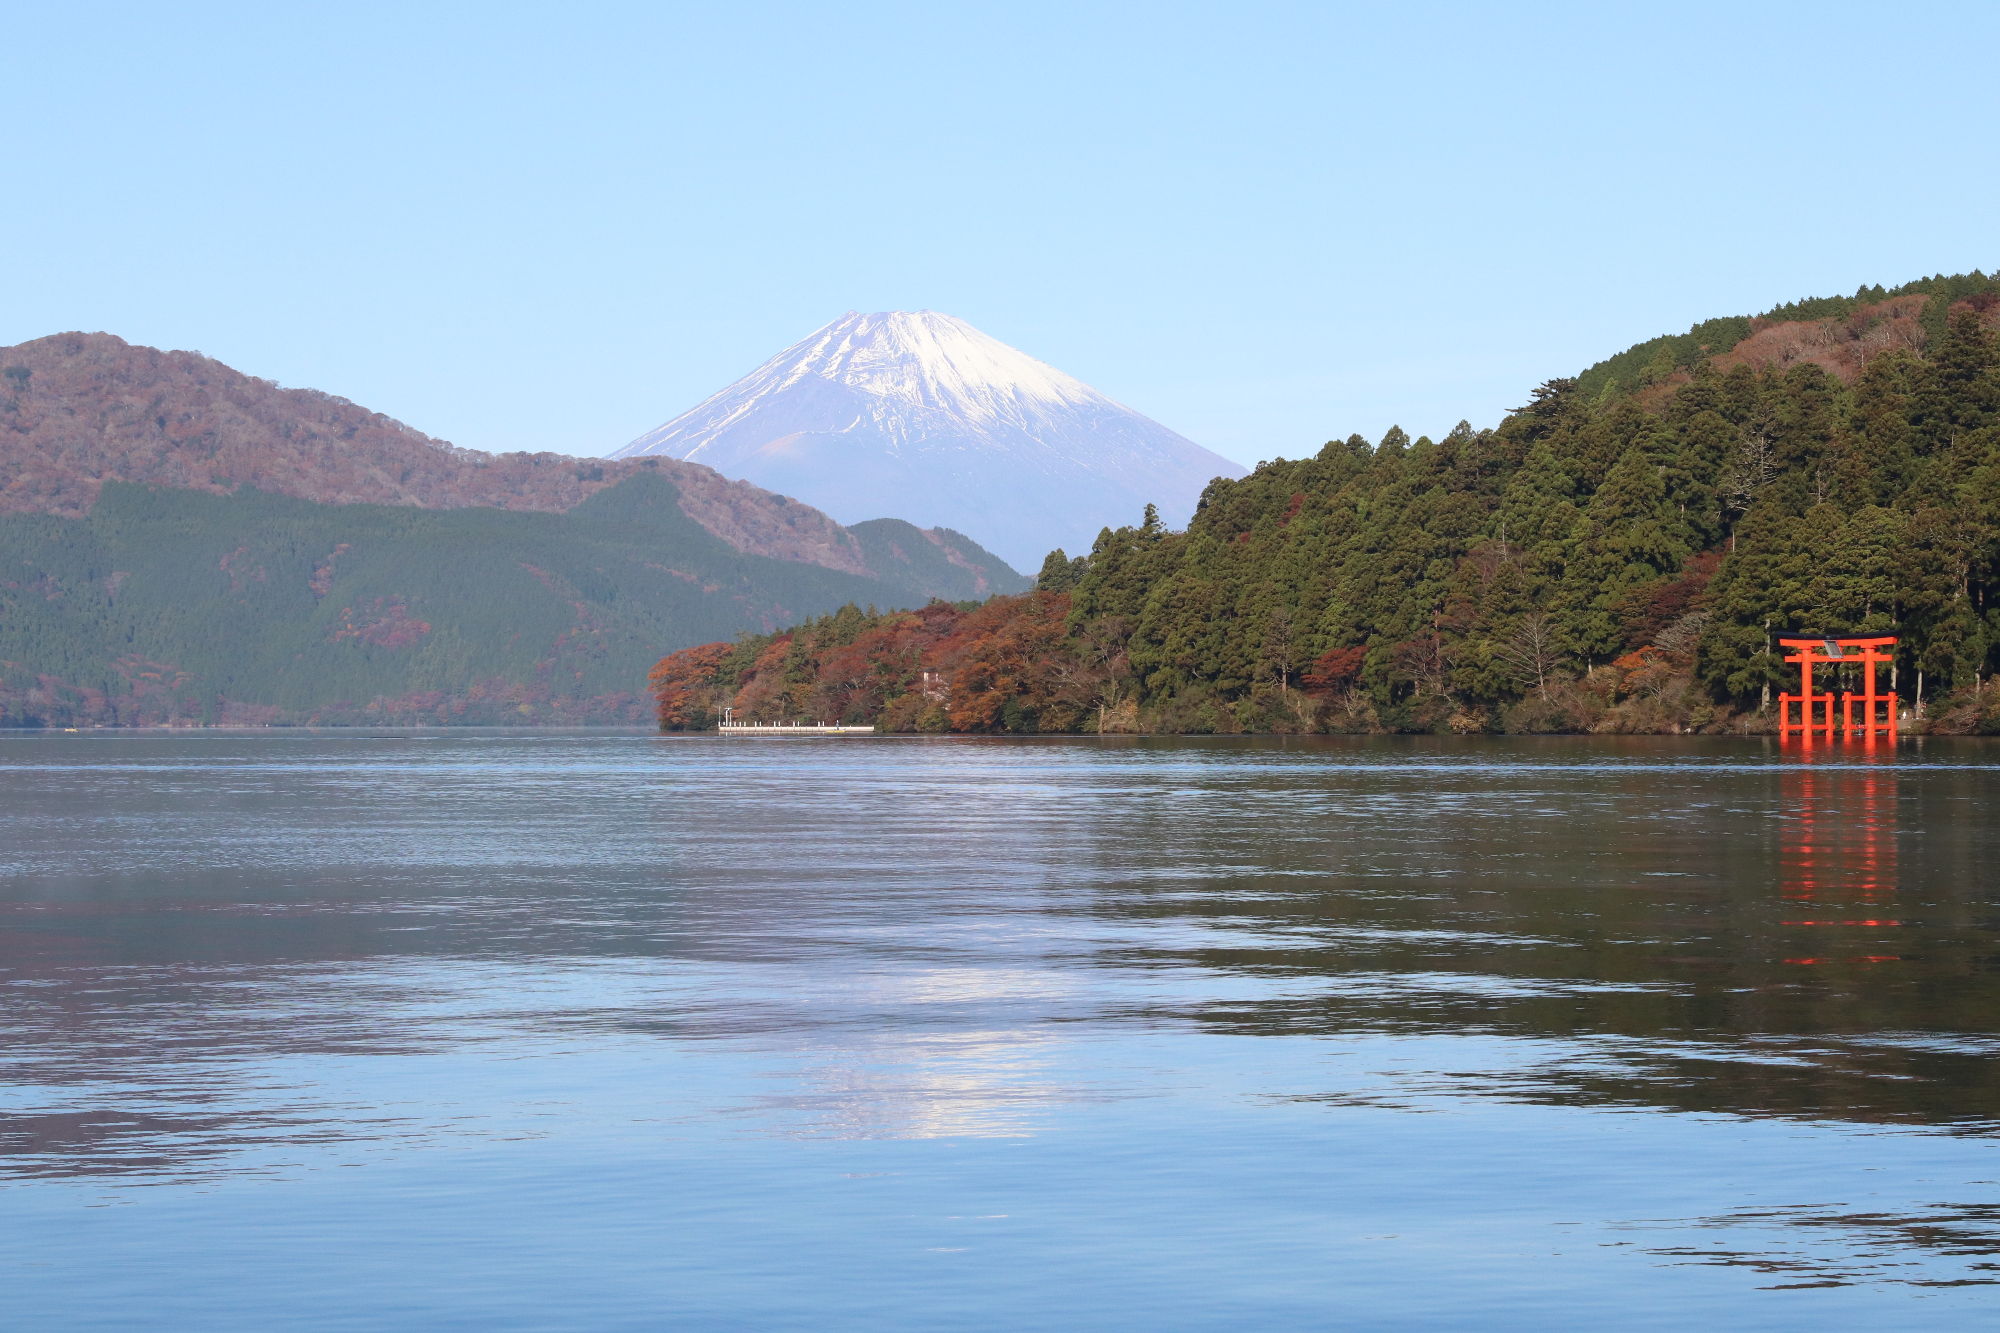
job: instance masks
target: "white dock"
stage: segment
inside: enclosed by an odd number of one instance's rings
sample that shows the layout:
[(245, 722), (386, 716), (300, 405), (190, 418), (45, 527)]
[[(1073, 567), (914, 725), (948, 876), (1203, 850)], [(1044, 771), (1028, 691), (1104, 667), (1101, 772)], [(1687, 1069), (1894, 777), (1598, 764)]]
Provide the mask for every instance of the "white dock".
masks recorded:
[(765, 724), (725, 722), (718, 727), (718, 734), (728, 736), (821, 735), (871, 735), (877, 731), (873, 725)]

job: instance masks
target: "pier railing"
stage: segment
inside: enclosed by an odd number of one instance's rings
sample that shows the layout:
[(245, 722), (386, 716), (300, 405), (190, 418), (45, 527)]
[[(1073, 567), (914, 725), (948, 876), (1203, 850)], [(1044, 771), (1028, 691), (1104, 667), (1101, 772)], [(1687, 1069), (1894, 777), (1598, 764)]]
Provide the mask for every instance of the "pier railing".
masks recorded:
[(807, 724), (771, 724), (724, 721), (718, 727), (719, 734), (735, 736), (754, 735), (858, 735), (875, 734), (876, 728), (872, 725)]

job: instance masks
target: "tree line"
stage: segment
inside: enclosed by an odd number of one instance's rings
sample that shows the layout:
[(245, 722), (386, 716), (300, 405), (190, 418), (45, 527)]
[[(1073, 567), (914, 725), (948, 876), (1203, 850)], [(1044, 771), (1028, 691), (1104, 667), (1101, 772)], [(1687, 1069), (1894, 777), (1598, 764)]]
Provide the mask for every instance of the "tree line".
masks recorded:
[(1138, 525), (1102, 531), (1087, 555), (1050, 554), (1032, 593), (875, 616), (849, 607), (778, 633), (701, 646), (665, 658), (652, 673), (662, 726), (711, 727), (724, 706), (745, 718), (873, 721), (895, 731), (1729, 731), (1767, 728), (1775, 692), (1793, 680), (1777, 637), (1899, 634), (1893, 688), (1931, 731), (2000, 731), (2000, 699), (1986, 686), (2000, 642), (2000, 342), (2000, 283), (1977, 274), (1790, 308), (1814, 318), (1744, 321), (1743, 335), (1681, 364), (1678, 342), (1628, 378), (1552, 379), (1492, 430), (1460, 425), (1441, 439), (1349, 436), (1304, 459), (1265, 462), (1246, 478), (1212, 482), (1186, 532), (1167, 531), (1150, 511)]

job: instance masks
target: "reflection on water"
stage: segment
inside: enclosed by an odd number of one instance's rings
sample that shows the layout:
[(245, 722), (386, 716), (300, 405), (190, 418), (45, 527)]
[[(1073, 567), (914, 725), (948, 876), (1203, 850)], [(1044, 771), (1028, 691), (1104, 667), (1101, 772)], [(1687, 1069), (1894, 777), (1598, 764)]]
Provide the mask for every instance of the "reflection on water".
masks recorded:
[[(36, 1217), (12, 1281), (69, 1322), (117, 1321), (217, 1247), (251, 1245), (239, 1213), (192, 1202), (241, 1188), (330, 1255), (441, 1208), (431, 1225), (487, 1238), (431, 1262), (476, 1264), (522, 1199), (592, 1247), (565, 1261), (590, 1292), (490, 1268), (499, 1324), (592, 1307), (601, 1326), (673, 1296), (750, 1323), (846, 1300), (857, 1324), (940, 1319), (974, 1296), (1025, 1321), (1193, 1324), (1405, 1316), (1421, 1291), (1428, 1319), (1547, 1326), (1553, 1289), (1578, 1313), (1649, 1283), (1666, 1313), (1782, 1287), (1822, 1319), (1896, 1293), (1994, 1281), (1996, 1061), (1991, 805), (2000, 767), (1977, 745), (1791, 747), (1659, 739), (768, 743), (626, 735), (463, 735), (0, 739), (0, 1187), (0, 1219)], [(388, 1270), (364, 1300), (331, 1268), (318, 1298), (360, 1320), (427, 1308), (425, 1273)], [(173, 1240), (65, 1211), (66, 1202), (174, 1210)], [(70, 1308), (94, 1243), (132, 1262), (92, 1311)], [(666, 1235), (693, 1264), (668, 1281), (620, 1248)], [(336, 1217), (323, 1182), (360, 1201), (419, 1172), (428, 1183)], [(294, 1320), (313, 1284), (296, 1273), (261, 1309)], [(985, 1255), (950, 1273), (901, 1271), (899, 1255)], [(227, 1307), (194, 1305), (186, 1324), (211, 1327)], [(82, 1245), (36, 1251), (68, 1226)]]
[(1671, 1245), (1646, 1245), (1646, 1252), (1684, 1263), (1739, 1268), (1778, 1280), (1764, 1285), (1780, 1290), (1878, 1283), (1924, 1288), (2000, 1286), (2000, 1204), (1937, 1205), (1900, 1213), (1853, 1211), (1809, 1205), (1749, 1210), (1692, 1221), (1623, 1223), (1613, 1229), (1643, 1235), (1649, 1231), (1716, 1233), (1713, 1238)]
[[(1893, 748), (1878, 747), (1873, 733), (1849, 750), (1815, 749), (1808, 736), (1787, 739), (1788, 763), (1783, 770), (1781, 892), (1799, 907), (1799, 915), (1784, 925), (1824, 930), (1825, 945), (1786, 962), (1809, 967), (1845, 963), (1873, 964), (1901, 961), (1898, 954), (1853, 951), (1882, 944), (1883, 935), (1855, 933), (1894, 930), (1903, 923), (1893, 918), (1897, 889), (1897, 792)], [(1830, 768), (1833, 759), (1848, 761)]]

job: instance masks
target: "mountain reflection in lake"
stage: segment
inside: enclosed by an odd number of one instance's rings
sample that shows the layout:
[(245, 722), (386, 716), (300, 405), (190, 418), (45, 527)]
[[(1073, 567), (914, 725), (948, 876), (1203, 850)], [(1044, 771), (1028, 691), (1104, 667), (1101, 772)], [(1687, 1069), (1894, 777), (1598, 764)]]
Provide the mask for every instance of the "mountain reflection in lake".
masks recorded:
[(1689, 740), (757, 740), (554, 734), (276, 734), (0, 738), (0, 1282), (25, 1326), (462, 1324), (488, 1327), (1305, 1326), (1853, 1326), (2000, 1306), (1993, 821), (2000, 754), (1969, 741), (1868, 749)]

